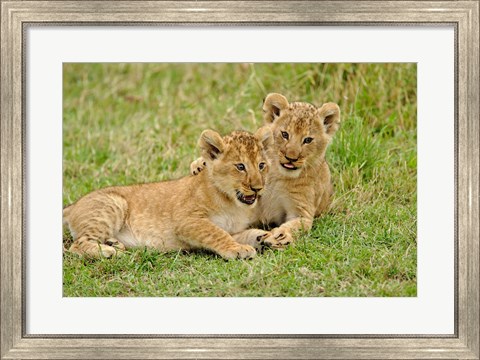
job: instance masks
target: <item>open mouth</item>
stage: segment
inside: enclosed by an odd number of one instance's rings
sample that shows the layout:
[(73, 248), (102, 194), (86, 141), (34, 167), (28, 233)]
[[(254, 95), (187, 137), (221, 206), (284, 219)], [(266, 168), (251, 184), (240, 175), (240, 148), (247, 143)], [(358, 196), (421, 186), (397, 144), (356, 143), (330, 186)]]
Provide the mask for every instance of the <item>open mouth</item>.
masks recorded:
[(289, 170), (297, 170), (298, 168), (290, 162), (286, 163), (281, 163), (282, 167), (283, 167)]
[(252, 205), (255, 201), (257, 197), (257, 195), (255, 194), (249, 195), (245, 195), (243, 194), (239, 191), (237, 191), (236, 194), (237, 198), (239, 201), (248, 205)]

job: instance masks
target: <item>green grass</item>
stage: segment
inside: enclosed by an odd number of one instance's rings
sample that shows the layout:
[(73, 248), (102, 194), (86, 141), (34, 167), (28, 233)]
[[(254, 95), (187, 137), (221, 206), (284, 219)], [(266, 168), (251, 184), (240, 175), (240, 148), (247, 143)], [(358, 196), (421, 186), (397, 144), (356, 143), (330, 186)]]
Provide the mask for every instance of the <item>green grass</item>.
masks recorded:
[[(283, 252), (269, 250), (250, 261), (226, 261), (209, 252), (174, 252), (165, 254), (149, 249), (133, 249), (114, 259), (83, 259), (73, 254), (64, 253), (63, 276), (64, 296), (416, 296), (416, 66), (412, 64), (64, 64), (63, 130), (64, 150), (64, 204), (69, 204), (90, 191), (106, 186), (138, 183), (177, 178), (188, 174), (190, 162), (198, 156), (197, 139), (203, 129), (211, 128), (224, 133), (240, 128), (252, 131), (262, 124), (261, 100), (270, 92), (280, 92), (290, 100), (306, 101), (319, 105), (329, 100), (338, 103), (342, 111), (342, 125), (327, 153), (335, 185), (335, 196), (331, 211), (315, 221), (313, 230)], [(66, 233), (64, 243), (71, 241)]]

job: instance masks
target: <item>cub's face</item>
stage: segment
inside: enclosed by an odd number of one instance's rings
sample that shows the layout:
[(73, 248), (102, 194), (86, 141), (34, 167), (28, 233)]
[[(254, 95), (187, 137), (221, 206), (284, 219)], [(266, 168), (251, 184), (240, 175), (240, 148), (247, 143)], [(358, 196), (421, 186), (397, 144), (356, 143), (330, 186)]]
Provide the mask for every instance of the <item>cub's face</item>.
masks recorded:
[(209, 178), (220, 191), (227, 197), (231, 199), (241, 206), (254, 207), (257, 201), (258, 196), (262, 194), (265, 182), (265, 177), (268, 171), (268, 161), (266, 155), (267, 148), (273, 142), (271, 130), (268, 128), (261, 128), (254, 134), (243, 131), (236, 131), (222, 138), (216, 133), (210, 130), (203, 131), (199, 143), (202, 150), (202, 155), (207, 164), (206, 169), (207, 169)]
[(274, 141), (272, 156), (273, 166), (277, 166), (280, 173), (288, 177), (298, 177), (305, 168), (324, 161), (326, 149), (331, 139), (339, 127), (340, 119), (340, 110), (337, 104), (327, 103), (319, 108), (313, 105), (302, 102), (295, 102), (289, 103), (283, 95), (273, 93), (267, 96), (264, 103), (265, 121), (269, 123), (273, 133)]

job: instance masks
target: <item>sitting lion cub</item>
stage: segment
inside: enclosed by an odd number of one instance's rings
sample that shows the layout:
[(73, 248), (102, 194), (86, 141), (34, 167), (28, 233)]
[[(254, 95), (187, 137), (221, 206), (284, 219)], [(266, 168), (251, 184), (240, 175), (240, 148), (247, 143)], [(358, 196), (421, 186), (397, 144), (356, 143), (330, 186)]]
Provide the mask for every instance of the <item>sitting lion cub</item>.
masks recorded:
[(223, 138), (217, 133), (211, 130), (204, 130), (199, 140), (199, 146), (208, 169), (197, 176), (189, 176), (176, 180), (146, 184), (105, 188), (88, 194), (63, 210), (64, 222), (68, 224), (74, 240), (69, 251), (96, 257), (101, 256), (110, 257), (126, 247), (146, 246), (166, 251), (176, 249), (208, 249), (227, 259), (239, 258), (243, 259), (252, 257), (257, 253), (253, 245), (257, 245), (263, 237), (270, 234), (262, 230), (252, 229), (246, 230), (255, 218), (255, 207), (258, 197), (263, 191), (268, 162), (265, 157), (266, 149), (272, 141), (272, 132), (268, 129), (260, 129), (254, 135), (247, 132), (237, 131)]
[[(292, 234), (300, 230), (307, 231), (311, 229), (314, 217), (318, 216), (329, 208), (333, 191), (329, 167), (325, 159), (325, 155), (327, 147), (340, 125), (340, 110), (337, 104), (327, 103), (319, 107), (303, 102), (289, 102), (282, 94), (272, 93), (265, 98), (263, 107), (265, 123), (272, 129), (274, 138), (274, 145), (268, 153), (268, 157), (271, 164), (268, 180), (257, 208), (257, 219), (253, 226), (263, 226), (274, 227), (271, 231), (271, 235), (262, 238), (263, 244), (275, 248), (281, 248), (294, 240)], [(196, 175), (209, 165), (200, 158), (191, 163), (191, 172)]]
[(274, 224), (278, 226), (272, 230), (273, 237), (269, 237), (265, 242), (273, 247), (281, 247), (288, 244), (294, 240), (292, 234), (298, 231), (309, 231), (313, 223), (313, 219), (328, 209), (331, 203), (331, 197), (333, 189), (329, 167), (325, 158), (326, 149), (340, 125), (340, 110), (338, 105), (334, 103), (326, 103), (319, 107), (303, 102), (289, 102), (282, 94), (273, 93), (266, 96), (263, 107), (265, 122), (270, 126), (274, 135), (274, 146), (270, 154), (271, 170), (266, 188), (259, 207), (259, 221), (265, 224)]

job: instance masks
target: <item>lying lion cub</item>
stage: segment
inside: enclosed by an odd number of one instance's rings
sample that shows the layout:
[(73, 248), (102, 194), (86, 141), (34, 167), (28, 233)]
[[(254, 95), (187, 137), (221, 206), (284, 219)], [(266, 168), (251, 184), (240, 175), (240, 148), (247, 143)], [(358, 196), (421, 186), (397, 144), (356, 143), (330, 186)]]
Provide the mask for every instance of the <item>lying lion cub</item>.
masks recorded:
[[(311, 229), (314, 217), (318, 216), (329, 208), (333, 191), (330, 172), (325, 156), (327, 147), (339, 127), (340, 121), (340, 109), (336, 103), (327, 103), (319, 107), (303, 102), (289, 102), (283, 95), (276, 93), (271, 93), (265, 99), (263, 107), (265, 123), (273, 130), (274, 144), (270, 149), (268, 156), (271, 166), (267, 183), (264, 192), (257, 208), (257, 218), (253, 226), (274, 227), (271, 231), (271, 236), (262, 237), (263, 244), (275, 248), (280, 248), (291, 243), (294, 239), (293, 234), (301, 230), (307, 231)], [(200, 158), (191, 163), (191, 174), (201, 173), (204, 167), (209, 165)]]
[(226, 259), (239, 258), (243, 259), (253, 257), (256, 253), (255, 246), (270, 233), (255, 229), (246, 230), (255, 218), (255, 207), (258, 196), (262, 193), (268, 168), (265, 153), (272, 139), (271, 130), (263, 128), (257, 131), (254, 135), (247, 132), (237, 131), (223, 138), (217, 133), (209, 129), (202, 133), (199, 142), (203, 158), (209, 169), (198, 176), (189, 176), (176, 180), (146, 184), (105, 188), (88, 194), (63, 210), (64, 222), (68, 224), (74, 240), (69, 251), (96, 257), (101, 256), (110, 257), (126, 247), (146, 246), (166, 251), (176, 249), (209, 249)]

